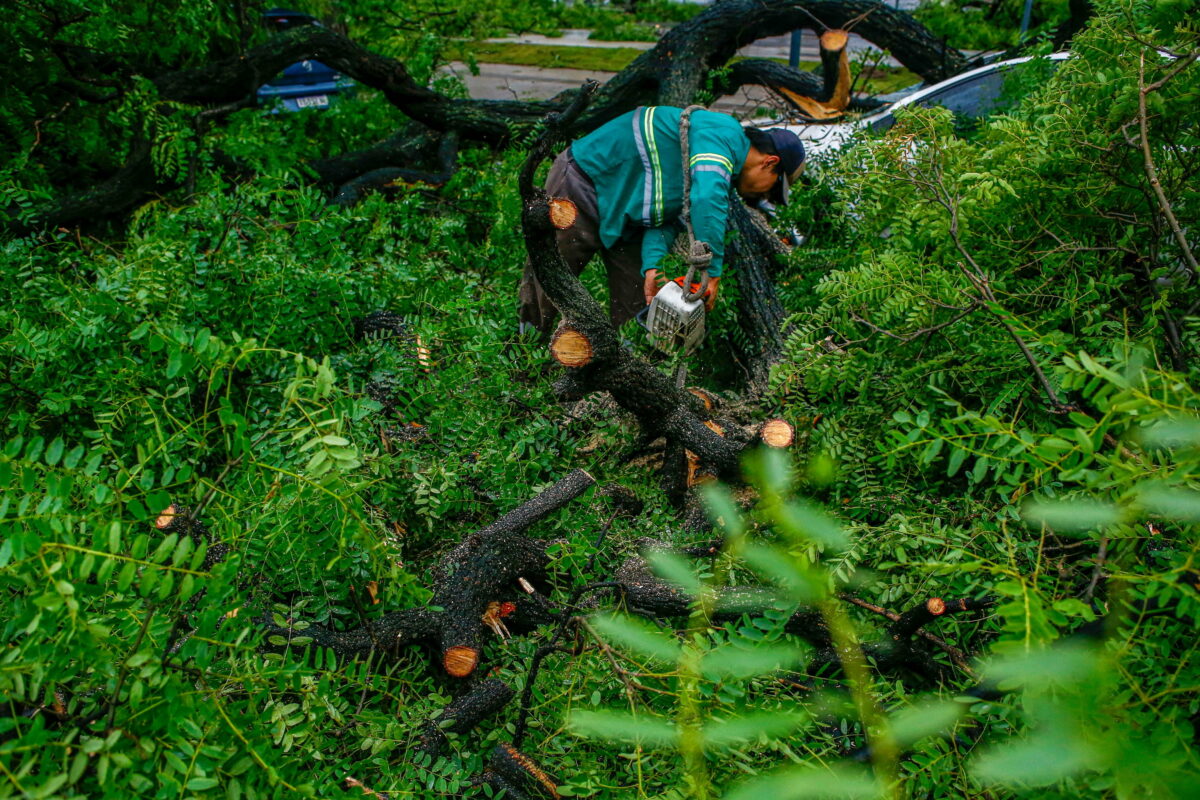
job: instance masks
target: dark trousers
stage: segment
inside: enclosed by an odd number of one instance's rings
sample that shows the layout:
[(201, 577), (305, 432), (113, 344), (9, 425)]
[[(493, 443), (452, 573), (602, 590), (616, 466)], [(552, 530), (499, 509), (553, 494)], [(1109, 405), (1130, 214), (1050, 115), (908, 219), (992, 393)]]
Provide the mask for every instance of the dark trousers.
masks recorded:
[[(572, 228), (556, 231), (558, 250), (572, 274), (579, 275), (595, 254), (599, 252), (607, 272), (610, 294), (610, 318), (615, 328), (629, 320), (645, 306), (641, 268), (642, 234), (623, 238), (611, 248), (604, 248), (600, 240), (596, 193), (590, 181), (574, 161), (568, 148), (557, 156), (547, 177), (545, 188), (549, 196), (569, 199), (577, 206), (578, 216)], [(527, 263), (520, 287), (518, 318), (522, 328), (531, 325), (547, 337), (552, 331), (558, 311), (541, 288), (531, 268)]]

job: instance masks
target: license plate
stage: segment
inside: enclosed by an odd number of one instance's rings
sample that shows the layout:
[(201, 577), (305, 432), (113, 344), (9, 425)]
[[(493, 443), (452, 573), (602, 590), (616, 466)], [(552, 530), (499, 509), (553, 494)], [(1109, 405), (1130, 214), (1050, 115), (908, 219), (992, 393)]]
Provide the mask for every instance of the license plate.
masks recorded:
[(313, 95), (315, 96), (300, 97), (295, 100), (299, 108), (316, 107), (327, 107), (329, 104), (328, 95)]

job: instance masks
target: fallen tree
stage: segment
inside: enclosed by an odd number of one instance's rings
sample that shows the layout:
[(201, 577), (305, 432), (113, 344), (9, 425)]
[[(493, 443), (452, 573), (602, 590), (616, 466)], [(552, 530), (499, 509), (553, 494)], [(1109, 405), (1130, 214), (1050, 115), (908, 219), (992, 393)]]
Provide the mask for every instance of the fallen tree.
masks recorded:
[[(330, 28), (304, 26), (283, 33), (245, 51), (198, 67), (169, 71), (149, 77), (162, 100), (199, 107), (195, 123), (200, 134), (223, 116), (254, 105), (255, 90), (289, 64), (315, 58), (375, 90), (421, 127), (414, 133), (400, 132), (368, 148), (314, 161), (310, 167), (343, 204), (358, 198), (361, 188), (414, 179), (396, 170), (413, 170), (414, 155), (428, 151), (428, 138), (453, 133), (463, 142), (503, 145), (531, 130), (546, 114), (566, 109), (576, 93), (571, 91), (547, 101), (499, 101), (451, 98), (416, 81), (404, 63), (377, 53)], [(663, 104), (685, 106), (692, 103), (712, 73), (724, 67), (741, 47), (759, 39), (803, 28), (826, 35), (822, 41), (845, 43), (842, 29), (848, 28), (894, 56), (901, 63), (930, 82), (943, 79), (967, 66), (962, 54), (939, 41), (908, 14), (876, 0), (725, 0), (675, 28), (602, 87), (585, 113), (574, 118), (566, 134), (578, 136), (639, 105)], [(25, 214), (11, 208), (8, 229), (18, 233), (89, 223), (103, 217), (127, 213), (154, 195), (176, 188), (178, 179), (157, 174), (150, 156), (152, 142), (131, 146), (123, 167), (93, 186), (67, 193)], [(828, 49), (825, 79), (784, 66), (758, 61), (741, 63), (709, 88), (725, 95), (751, 83), (777, 89), (812, 112), (826, 115), (849, 102), (843, 49)], [(444, 157), (433, 170), (416, 170), (416, 180), (444, 175)]]

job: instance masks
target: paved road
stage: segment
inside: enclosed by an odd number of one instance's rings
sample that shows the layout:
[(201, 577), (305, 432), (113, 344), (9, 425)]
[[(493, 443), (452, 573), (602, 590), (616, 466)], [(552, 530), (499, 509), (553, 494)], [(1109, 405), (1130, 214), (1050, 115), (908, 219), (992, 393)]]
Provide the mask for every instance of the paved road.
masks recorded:
[[(585, 80), (591, 78), (603, 83), (615, 74), (610, 72), (479, 63), (480, 75), (472, 75), (463, 63), (455, 62), (445, 68), (463, 79), (472, 97), (479, 99), (547, 99), (567, 89), (578, 87)], [(609, 42), (589, 39), (590, 30), (566, 29), (561, 37), (550, 37), (534, 34), (517, 35), (487, 40), (492, 42), (600, 48), (625, 47), (645, 50), (655, 46), (650, 42)], [(733, 96), (719, 100), (715, 108), (740, 116), (755, 115), (758, 107), (775, 105), (770, 94), (758, 87), (748, 87)], [(743, 57), (787, 59), (790, 53), (790, 34), (760, 40), (738, 50)], [(801, 60), (819, 61), (819, 49), (816, 35), (806, 31), (801, 38)], [(874, 48), (869, 42), (852, 33), (848, 45), (851, 55)], [(920, 0), (892, 0), (890, 4), (909, 11), (919, 5)], [(881, 63), (896, 66), (898, 62), (886, 56)]]
[[(480, 75), (471, 75), (465, 64), (453, 61), (446, 69), (463, 79), (472, 98), (480, 99), (533, 100), (550, 98), (565, 90), (577, 88), (588, 78), (604, 83), (615, 74), (611, 72), (554, 68), (544, 68), (514, 65), (478, 64)], [(734, 95), (718, 100), (713, 108), (739, 117), (756, 115), (756, 109), (761, 106), (771, 106), (775, 103), (767, 92), (759, 87), (746, 87)]]

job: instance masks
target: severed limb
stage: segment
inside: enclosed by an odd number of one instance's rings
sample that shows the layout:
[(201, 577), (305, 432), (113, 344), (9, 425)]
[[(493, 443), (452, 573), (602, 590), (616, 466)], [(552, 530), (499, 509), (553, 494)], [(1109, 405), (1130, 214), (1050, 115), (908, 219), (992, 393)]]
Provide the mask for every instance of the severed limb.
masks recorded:
[(500, 743), (493, 751), (486, 774), (494, 789), (514, 787), (519, 794), (509, 796), (547, 798), (557, 800), (560, 796), (555, 780), (542, 769), (532, 758), (518, 750), (512, 744)]
[(439, 718), (425, 721), (420, 734), (417, 752), (429, 754), (432, 760), (442, 755), (448, 742), (446, 732), (461, 734), (471, 730), (483, 720), (498, 712), (513, 698), (515, 692), (507, 683), (498, 679), (489, 679), (479, 683), (445, 707)]
[(946, 600), (935, 597), (917, 605), (901, 614), (887, 630), (891, 638), (898, 641), (909, 638), (926, 625), (945, 615), (976, 612), (988, 609), (995, 605), (995, 599), (989, 598), (978, 600), (966, 598), (955, 600)]
[(576, 470), (480, 531), (473, 533), (445, 556), (434, 571), (434, 595), (429, 606), (389, 613), (356, 629), (340, 632), (313, 625), (300, 629), (289, 623), (281, 628), (268, 616), (258, 620), (267, 630), (269, 647), (307, 644), (328, 647), (343, 656), (362, 656), (378, 650), (393, 652), (402, 646), (424, 641), (436, 643), (443, 669), (451, 676), (461, 678), (470, 675), (477, 666), (486, 630), (495, 628), (493, 616), (512, 617), (505, 623), (525, 627), (549, 621), (542, 604), (530, 599), (523, 586), (543, 581), (548, 560), (545, 542), (527, 538), (522, 531), (575, 499), (595, 483), (585, 470)]
[(527, 580), (543, 577), (548, 560), (544, 544), (521, 535), (525, 529), (576, 498), (595, 483), (594, 478), (584, 470), (576, 470), (482, 530), (471, 535), (446, 556), (435, 571), (435, 591), (432, 603), (444, 609), (444, 619), (440, 639), (443, 667), (453, 677), (464, 677), (472, 672), (478, 662), (484, 627), (482, 621), (490, 602), (512, 600), (519, 593), (518, 579), (524, 576)]

